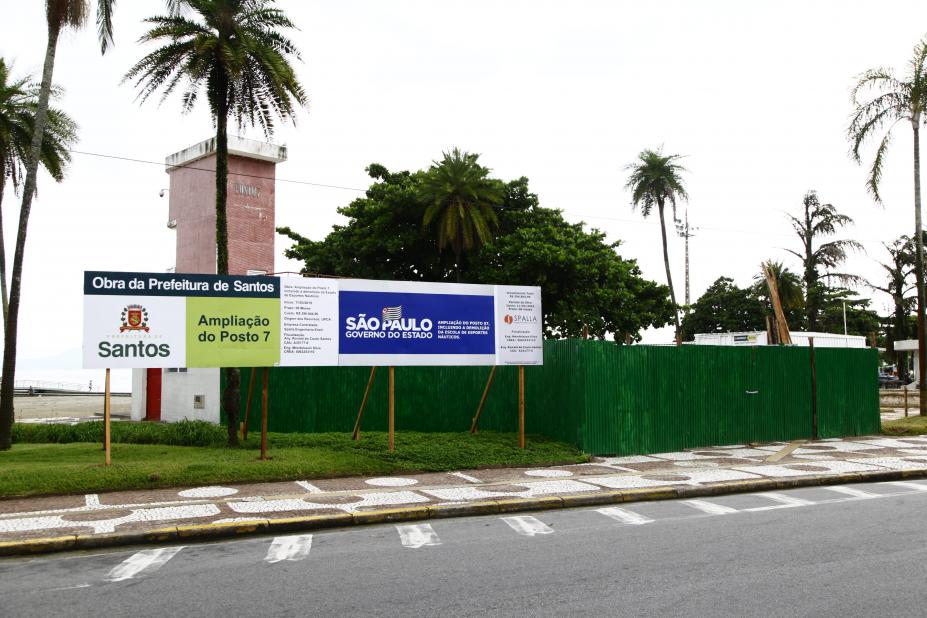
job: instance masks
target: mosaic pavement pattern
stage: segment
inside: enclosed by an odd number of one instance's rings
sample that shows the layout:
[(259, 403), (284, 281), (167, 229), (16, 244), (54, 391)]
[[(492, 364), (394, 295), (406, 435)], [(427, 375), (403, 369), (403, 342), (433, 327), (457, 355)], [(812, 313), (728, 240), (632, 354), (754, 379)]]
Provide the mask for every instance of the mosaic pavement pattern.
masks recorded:
[(229, 486), (215, 486), (26, 499), (0, 500), (0, 541), (66, 534), (102, 534), (120, 531), (136, 531), (173, 525), (231, 522), (338, 512), (352, 513), (401, 505), (456, 504), (496, 498), (524, 498), (623, 489), (708, 485), (719, 482), (765, 478), (792, 478), (875, 471), (927, 469), (927, 436), (894, 438), (875, 436), (846, 440), (836, 439), (802, 443), (778, 443), (701, 448), (662, 454), (598, 458), (589, 463), (537, 469), (513, 468), (370, 478), (325, 479)]

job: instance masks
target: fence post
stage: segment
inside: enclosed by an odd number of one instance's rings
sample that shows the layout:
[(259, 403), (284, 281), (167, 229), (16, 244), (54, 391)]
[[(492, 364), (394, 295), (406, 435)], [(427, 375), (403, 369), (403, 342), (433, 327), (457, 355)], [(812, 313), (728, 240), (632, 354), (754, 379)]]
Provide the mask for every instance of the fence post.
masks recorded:
[(812, 422), (812, 440), (818, 440), (818, 423), (816, 397), (816, 369), (815, 362), (814, 339), (813, 337), (809, 337), (810, 360), (811, 378), (811, 400)]

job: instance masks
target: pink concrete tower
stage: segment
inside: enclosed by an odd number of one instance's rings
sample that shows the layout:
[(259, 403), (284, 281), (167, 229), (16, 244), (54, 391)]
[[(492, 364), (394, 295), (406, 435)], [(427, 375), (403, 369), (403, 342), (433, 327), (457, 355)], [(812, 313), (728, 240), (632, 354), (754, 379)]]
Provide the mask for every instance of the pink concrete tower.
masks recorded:
[[(275, 166), (287, 158), (286, 147), (230, 136), (228, 140), (229, 161), (227, 214), (228, 218), (229, 272), (237, 275), (270, 273), (274, 270), (275, 201)], [(168, 226), (176, 230), (176, 272), (203, 273), (216, 273), (215, 210), (215, 193), (216, 140), (212, 138), (166, 157), (167, 171), (170, 177)]]
[[(287, 158), (286, 147), (229, 136), (229, 169), (227, 206), (230, 274), (242, 275), (274, 272), (275, 200), (275, 166)], [(213, 274), (217, 271), (215, 231), (215, 187), (216, 145), (214, 137), (165, 158), (170, 179), (168, 226), (176, 231), (176, 255), (175, 272)], [(133, 420), (172, 421), (191, 419), (220, 422), (219, 371), (215, 369), (196, 369), (175, 368), (171, 369), (133, 369), (132, 416)]]

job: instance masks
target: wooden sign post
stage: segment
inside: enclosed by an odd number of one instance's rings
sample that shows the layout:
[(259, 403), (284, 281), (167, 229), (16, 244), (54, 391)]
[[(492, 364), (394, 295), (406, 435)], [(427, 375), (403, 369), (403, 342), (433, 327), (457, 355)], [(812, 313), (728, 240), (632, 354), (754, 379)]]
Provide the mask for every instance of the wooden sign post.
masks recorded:
[(111, 410), (110, 385), (111, 371), (108, 367), (105, 372), (104, 405), (104, 442), (105, 466), (111, 466)]
[(367, 383), (352, 434), (352, 439), (356, 441), (359, 440), (359, 435), (362, 417), (374, 382), (377, 367), (375, 366), (371, 368), (371, 372)]
[(477, 409), (476, 413), (472, 421), (470, 432), (472, 434), (476, 433), (478, 424), (482, 411), (493, 381), (497, 366), (493, 365), (490, 371), (489, 376)]

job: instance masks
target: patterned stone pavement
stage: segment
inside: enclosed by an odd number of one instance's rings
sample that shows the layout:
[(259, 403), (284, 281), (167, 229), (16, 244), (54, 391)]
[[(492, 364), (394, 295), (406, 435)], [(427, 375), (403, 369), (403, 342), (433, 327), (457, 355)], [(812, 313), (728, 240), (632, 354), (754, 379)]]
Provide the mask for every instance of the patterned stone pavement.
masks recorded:
[(287, 482), (120, 492), (87, 495), (0, 500), (0, 542), (69, 534), (99, 534), (156, 529), (166, 526), (271, 519), (329, 513), (355, 513), (388, 507), (436, 504), (458, 504), (496, 498), (526, 498), (599, 492), (604, 490), (685, 486), (704, 486), (719, 482), (771, 478), (828, 477), (846, 473), (927, 469), (927, 436), (895, 438), (873, 436), (850, 439), (834, 439), (796, 444), (784, 442), (691, 449), (679, 452), (635, 456), (598, 458), (589, 463), (537, 469), (512, 468), (369, 478), (316, 479)]

